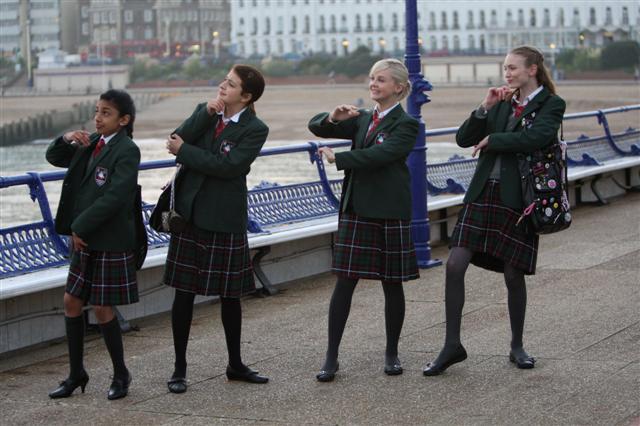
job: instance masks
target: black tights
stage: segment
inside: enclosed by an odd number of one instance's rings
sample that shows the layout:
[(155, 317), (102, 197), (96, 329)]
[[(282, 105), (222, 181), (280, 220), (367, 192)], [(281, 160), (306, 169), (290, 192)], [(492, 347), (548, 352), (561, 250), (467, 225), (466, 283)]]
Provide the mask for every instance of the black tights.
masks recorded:
[[(174, 300), (172, 307), (172, 328), (174, 341), (175, 357), (175, 364), (174, 377), (186, 377), (186, 352), (191, 324), (193, 315), (193, 306), (195, 294), (176, 289)], [(244, 371), (247, 367), (242, 363), (240, 347), (242, 314), (240, 300), (236, 298), (227, 298), (221, 297), (221, 316), (225, 334), (229, 359), (229, 365), (233, 368), (239, 371)]]
[[(474, 253), (467, 248), (453, 247), (450, 252), (446, 267), (445, 300), (446, 330), (445, 345), (439, 357), (443, 356), (447, 359), (449, 353), (455, 350), (461, 344), (460, 335), (462, 313), (465, 297), (464, 276)], [(511, 349), (523, 348), (523, 332), (527, 299), (526, 286), (523, 272), (507, 263), (504, 263), (504, 277), (508, 293), (508, 307), (512, 333)]]
[[(352, 296), (358, 281), (357, 279), (339, 278), (335, 286), (330, 302), (328, 324), (328, 345), (325, 363), (322, 369), (328, 371), (334, 371), (337, 367), (339, 347), (344, 330), (350, 311)], [(382, 282), (385, 298), (386, 349), (385, 354), (385, 362), (390, 364), (397, 360), (398, 350), (398, 343), (405, 315), (405, 301), (402, 283), (386, 282)]]

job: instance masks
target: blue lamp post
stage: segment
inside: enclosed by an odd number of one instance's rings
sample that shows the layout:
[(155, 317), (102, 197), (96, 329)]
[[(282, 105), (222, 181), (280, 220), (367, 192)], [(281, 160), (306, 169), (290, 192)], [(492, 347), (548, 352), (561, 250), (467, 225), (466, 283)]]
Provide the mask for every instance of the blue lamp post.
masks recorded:
[(418, 39), (417, 9), (416, 0), (405, 0), (406, 22), (406, 44), (405, 63), (408, 68), (412, 89), (407, 101), (408, 113), (420, 122), (419, 131), (415, 146), (407, 161), (411, 173), (412, 195), (412, 237), (416, 250), (419, 268), (428, 268), (441, 265), (441, 260), (431, 259), (430, 238), (430, 233), (427, 204), (426, 171), (426, 148), (425, 125), (421, 117), (421, 106), (430, 101), (429, 97), (425, 92), (432, 90), (432, 85), (424, 79), (421, 73), (421, 64)]

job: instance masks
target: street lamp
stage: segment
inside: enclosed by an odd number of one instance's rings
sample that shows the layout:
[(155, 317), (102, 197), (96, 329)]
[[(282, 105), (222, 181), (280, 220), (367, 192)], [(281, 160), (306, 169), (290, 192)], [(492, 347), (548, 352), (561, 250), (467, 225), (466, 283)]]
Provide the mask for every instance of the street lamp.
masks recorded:
[(385, 52), (386, 42), (386, 40), (382, 37), (380, 37), (378, 42), (380, 47), (380, 52), (383, 53)]
[(167, 57), (171, 54), (170, 47), (170, 20), (167, 15), (164, 20), (165, 24), (165, 43), (166, 45), (165, 52), (164, 56)]
[(217, 60), (219, 57), (219, 44), (220, 46), (219, 32), (217, 31), (213, 31), (212, 34), (212, 43), (214, 47), (214, 58)]
[(348, 55), (349, 41), (347, 39), (343, 39), (341, 45), (342, 43), (344, 55), (346, 56)]
[(555, 54), (556, 44), (552, 42), (549, 45), (550, 50), (551, 54), (551, 68), (552, 76), (553, 80), (557, 80), (557, 73), (555, 61)]

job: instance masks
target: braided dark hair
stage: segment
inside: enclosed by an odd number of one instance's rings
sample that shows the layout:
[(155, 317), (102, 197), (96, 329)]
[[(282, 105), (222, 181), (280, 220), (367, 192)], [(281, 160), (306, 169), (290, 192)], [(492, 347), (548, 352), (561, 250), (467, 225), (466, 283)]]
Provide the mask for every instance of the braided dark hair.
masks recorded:
[(134, 102), (130, 95), (125, 90), (110, 89), (100, 95), (100, 100), (111, 102), (118, 111), (120, 117), (126, 115), (130, 116), (129, 122), (125, 127), (126, 132), (129, 137), (132, 138), (133, 134), (134, 125), (136, 110)]

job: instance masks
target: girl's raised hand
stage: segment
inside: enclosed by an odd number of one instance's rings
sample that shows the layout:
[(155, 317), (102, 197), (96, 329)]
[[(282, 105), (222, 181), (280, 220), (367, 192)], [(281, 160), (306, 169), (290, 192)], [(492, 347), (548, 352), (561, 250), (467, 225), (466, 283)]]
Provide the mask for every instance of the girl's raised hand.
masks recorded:
[(74, 130), (76, 131), (71, 131), (64, 134), (63, 137), (64, 140), (70, 143), (72, 142), (76, 142), (82, 146), (89, 146), (91, 142), (90, 141), (90, 133), (85, 130)]
[(219, 113), (223, 112), (225, 108), (225, 105), (223, 101), (218, 97), (214, 98), (216, 99), (210, 100), (208, 101), (207, 106), (207, 110), (208, 114), (212, 116)]
[(348, 105), (344, 104), (338, 106), (330, 113), (329, 118), (332, 121), (341, 121), (360, 115), (357, 107), (353, 105)]
[(512, 93), (512, 89), (507, 86), (500, 87), (493, 87), (489, 88), (487, 94), (482, 102), (483, 107), (487, 110), (491, 109), (494, 105), (501, 101), (503, 101)]

